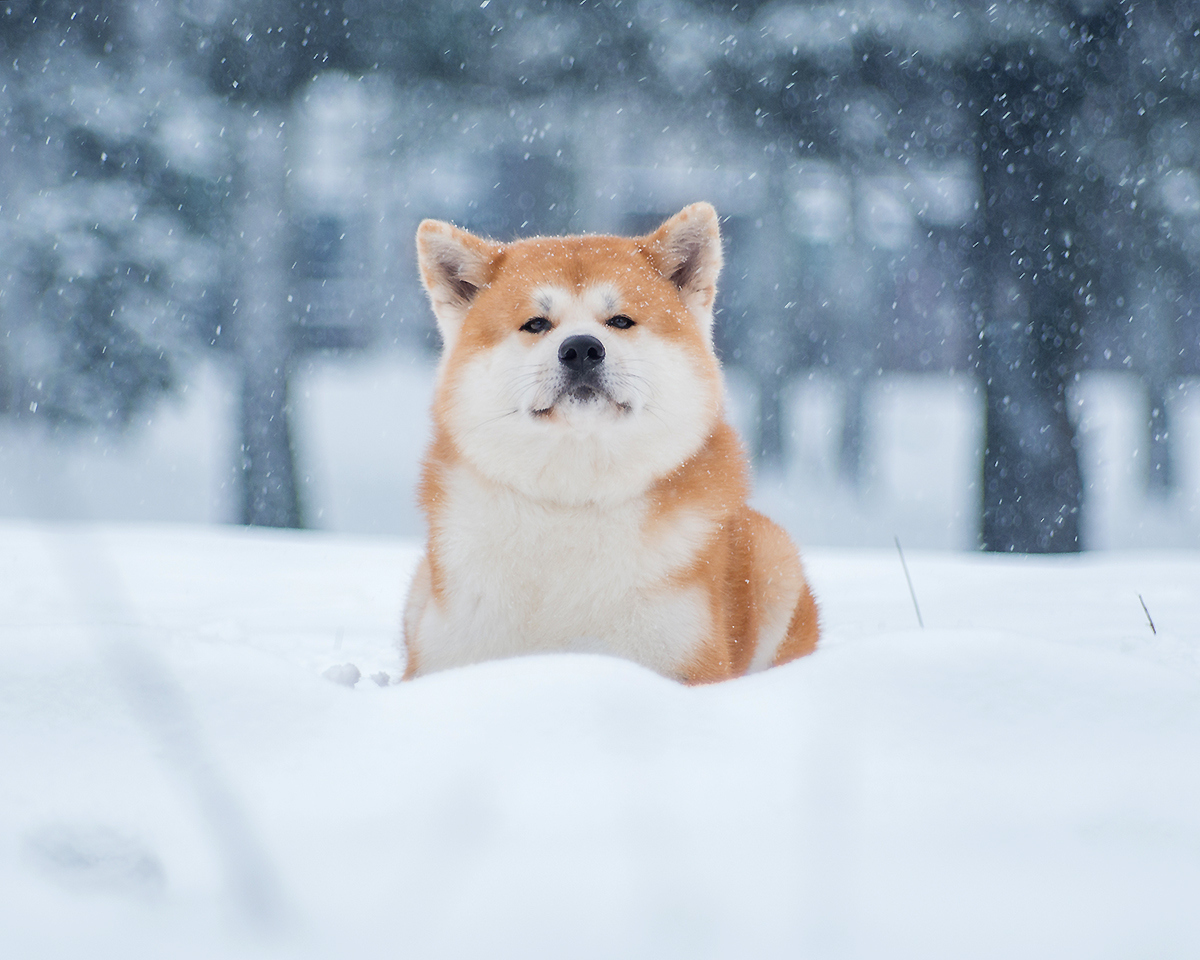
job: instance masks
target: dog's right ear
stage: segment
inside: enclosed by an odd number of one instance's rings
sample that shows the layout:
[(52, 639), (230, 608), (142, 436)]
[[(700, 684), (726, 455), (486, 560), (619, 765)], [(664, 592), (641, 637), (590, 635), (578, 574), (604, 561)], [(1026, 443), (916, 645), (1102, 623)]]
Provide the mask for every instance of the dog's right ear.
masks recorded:
[(420, 224), (417, 233), (418, 261), (422, 280), (429, 297), (446, 348), (453, 344), (474, 298), (492, 279), (495, 261), (502, 249), (501, 245), (483, 239), (445, 222), (427, 219)]

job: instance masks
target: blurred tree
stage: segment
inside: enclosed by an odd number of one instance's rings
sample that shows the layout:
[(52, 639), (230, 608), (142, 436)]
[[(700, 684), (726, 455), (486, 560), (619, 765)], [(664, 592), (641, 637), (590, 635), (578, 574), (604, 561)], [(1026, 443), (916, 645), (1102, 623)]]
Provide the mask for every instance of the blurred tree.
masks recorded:
[(1062, 187), (1067, 150), (1067, 119), (1082, 91), (1081, 61), (1086, 40), (1073, 49), (1079, 30), (1058, 9), (1046, 8), (1032, 38), (1019, 33), (1006, 42), (990, 41), (966, 62), (967, 108), (980, 117), (977, 144), (982, 183), (979, 230), (980, 375), (985, 386), (985, 428), (981, 541), (985, 550), (1040, 552), (1079, 551), (1079, 513), (1082, 494), (1074, 427), (1067, 406), (1066, 387), (1073, 373), (1078, 324), (1071, 304), (1075, 272), (1063, 246), (1065, 205), (1075, 199)]
[(1111, 213), (1100, 233), (1104, 243), (1104, 260), (1115, 268), (1097, 279), (1096, 290), (1116, 326), (1115, 351), (1121, 364), (1142, 374), (1146, 396), (1146, 477), (1150, 491), (1164, 497), (1174, 486), (1169, 425), (1171, 383), (1183, 372), (1181, 365), (1193, 352), (1184, 333), (1194, 300), (1185, 278), (1195, 273), (1198, 256), (1195, 227), (1198, 212), (1196, 162), (1200, 157), (1200, 139), (1192, 129), (1200, 99), (1200, 11), (1191, 3), (1168, 0), (1134, 4), (1127, 1), (1098, 6), (1088, 23), (1097, 40), (1089, 58), (1091, 84), (1088, 103), (1080, 118), (1087, 147), (1080, 151), (1088, 162), (1081, 181), (1094, 181), (1103, 191), (1099, 199)]
[[(835, 11), (795, 3), (767, 6), (755, 26), (762, 42), (741, 55), (739, 81), (730, 85), (746, 103), (738, 113), (788, 138), (794, 156), (815, 152), (846, 170), (855, 186), (854, 217), (862, 221), (865, 185), (889, 171), (911, 182), (911, 169), (938, 167), (954, 154), (967, 159), (977, 171), (981, 196), (976, 218), (962, 227), (974, 234), (970, 274), (979, 338), (974, 357), (987, 397), (980, 539), (984, 549), (1038, 552), (1078, 550), (1082, 487), (1066, 388), (1077, 368), (1076, 352), (1085, 318), (1075, 291), (1086, 279), (1068, 253), (1070, 220), (1081, 199), (1070, 190), (1072, 117), (1089, 85), (1101, 80), (1092, 68), (1097, 48), (1108, 42), (1071, 1), (1001, 4), (930, 1), (900, 5), (903, 12), (866, 1)], [(889, 261), (877, 223), (856, 223), (860, 280), (854, 297), (839, 298), (864, 315), (838, 332), (841, 370), (855, 391), (853, 371), (880, 367), (881, 330), (895, 291), (893, 274), (904, 258)], [(852, 474), (861, 444), (857, 404), (849, 403), (843, 437), (843, 460)], [(949, 143), (932, 128), (957, 130), (958, 141)]]
[[(230, 195), (235, 257), (228, 261), (236, 276), (228, 279), (236, 293), (230, 311), (228, 341), (238, 355), (242, 376), (240, 519), (247, 524), (296, 527), (302, 524), (288, 399), (290, 370), (304, 349), (330, 347), (329, 334), (305, 340), (290, 291), (296, 279), (287, 185), (288, 127), (294, 96), (324, 71), (339, 70), (353, 75), (382, 74), (404, 82), (491, 83), (501, 90), (519, 81), (503, 70), (511, 64), (491, 51), (497, 16), (476, 3), (402, 4), (386, 2), (308, 2), (304, 0), (255, 0), (246, 4), (215, 0), (193, 12), (195, 64), (207, 74), (212, 91), (226, 102), (236, 158)], [(546, 198), (565, 191), (537, 162), (515, 166), (504, 180), (514, 202), (492, 213), (489, 226), (501, 232), (543, 227), (562, 229), (570, 204), (561, 202), (565, 216), (545, 220)], [(519, 224), (508, 222), (526, 197), (528, 212)]]
[[(290, 177), (298, 104), (326, 70), (375, 79), (397, 91), (396, 171), (415, 169), (408, 158), (452, 154), (487, 187), (461, 206), (429, 211), (495, 234), (606, 228), (674, 211), (655, 206), (688, 190), (686, 169), (717, 169), (737, 180), (719, 338), (723, 355), (750, 370), (760, 386), (762, 458), (781, 460), (787, 439), (781, 397), (790, 379), (813, 365), (830, 366), (848, 385), (841, 448), (846, 475), (857, 476), (864, 448), (862, 400), (869, 378), (886, 368), (924, 369), (967, 363), (980, 374), (987, 413), (979, 539), (988, 550), (1078, 550), (1082, 489), (1066, 388), (1081, 369), (1109, 365), (1145, 373), (1152, 483), (1171, 485), (1167, 422), (1171, 378), (1200, 364), (1180, 330), (1194, 313), (1200, 221), (1196, 167), (1197, 14), (1185, 0), (1055, 0), (997, 3), (980, 0), (858, 0), (845, 4), (696, 0), (543, 0), (513, 3), (268, 0), (9, 2), (0, 18), (5, 77), (0, 228), (10, 274), (0, 301), (7, 335), (0, 347), (0, 402), (11, 411), (79, 422), (125, 422), (169, 388), (190, 350), (215, 344), (236, 358), (242, 376), (241, 519), (254, 524), (302, 523), (289, 421), (288, 377), (302, 351), (345, 343), (346, 328), (318, 330), (288, 297), (336, 278), (351, 233), (330, 210), (300, 209)], [(620, 169), (642, 180), (661, 173), (658, 199), (636, 201), (616, 187)], [(930, 213), (927, 180), (954, 181), (967, 200)], [(622, 117), (613, 144), (595, 118), (607, 109)]]
[(80, 426), (125, 425), (175, 384), (180, 353), (202, 342), (210, 331), (205, 289), (215, 278), (215, 252), (205, 239), (205, 213), (196, 209), (197, 180), (182, 169), (171, 170), (162, 138), (161, 113), (146, 92), (187, 79), (150, 69), (129, 56), (122, 39), (131, 28), (128, 10), (116, 3), (8, 3), (0, 13), (0, 46), (3, 50), (0, 135), (7, 149), (0, 150), (4, 194), (0, 199), (0, 241), (8, 271), (0, 304), (4, 333), (0, 348), (0, 405), (14, 416)]
[(290, 105), (295, 92), (324, 69), (357, 68), (340, 4), (259, 0), (248, 3), (213, 3), (203, 7), (193, 21), (198, 37), (194, 47), (196, 68), (207, 74), (212, 91), (224, 101), (235, 156), (230, 193), (231, 219), (228, 285), (234, 292), (229, 318), (228, 344), (237, 354), (241, 373), (240, 520), (249, 525), (297, 527), (303, 524), (290, 415), (289, 378), (298, 350), (295, 309), (289, 293), (291, 238), (286, 180)]

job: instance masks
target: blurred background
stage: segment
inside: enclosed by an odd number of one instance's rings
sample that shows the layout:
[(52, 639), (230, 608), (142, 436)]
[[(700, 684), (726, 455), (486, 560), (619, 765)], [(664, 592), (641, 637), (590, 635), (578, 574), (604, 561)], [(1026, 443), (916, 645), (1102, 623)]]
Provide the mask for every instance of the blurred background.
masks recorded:
[(757, 501), (804, 543), (1021, 551), (1200, 546), (1200, 7), (1190, 2), (872, 0), (851, 3), (576, 0), (430, 2), (237, 0), (8, 0), (0, 9), (0, 517), (239, 523), (409, 536), (422, 533), (413, 499), (439, 342), (416, 275), (412, 236), (422, 217), (439, 217), (502, 240), (539, 232), (643, 232), (694, 199), (711, 200), (722, 215), (728, 264), (718, 304), (718, 346), (728, 371), (731, 413), (756, 457)]

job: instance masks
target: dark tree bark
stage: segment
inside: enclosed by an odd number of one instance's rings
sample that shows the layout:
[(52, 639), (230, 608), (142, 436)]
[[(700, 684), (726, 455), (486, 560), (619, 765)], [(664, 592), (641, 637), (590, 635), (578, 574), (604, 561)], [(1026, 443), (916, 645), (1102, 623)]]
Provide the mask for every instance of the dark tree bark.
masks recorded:
[(980, 163), (982, 178), (980, 301), (984, 312), (980, 344), (980, 371), (985, 387), (985, 445), (983, 458), (981, 544), (984, 550), (1040, 553), (1080, 551), (1080, 514), (1082, 490), (1074, 426), (1068, 414), (1066, 391), (1071, 344), (1068, 299), (1061, 288), (1063, 268), (1052, 190), (1059, 172), (1053, 168), (1061, 108), (1070, 94), (1056, 64), (1029, 56), (1027, 50), (985, 56), (974, 78), (981, 116)]
[(1064, 370), (1044, 341), (1045, 317), (1039, 317), (1035, 290), (1021, 275), (1004, 276), (1005, 264), (995, 264), (990, 280), (991, 312), (981, 337), (982, 373), (985, 386), (985, 434), (981, 544), (984, 550), (1032, 553), (1072, 552), (1080, 550), (1079, 521), (1082, 493), (1074, 429), (1067, 412)]
[(776, 469), (782, 468), (785, 463), (785, 448), (783, 424), (783, 406), (781, 400), (781, 393), (788, 382), (782, 377), (766, 373), (759, 377), (759, 392), (758, 439), (755, 452), (756, 459), (764, 466)]
[(239, 166), (240, 196), (237, 216), (240, 258), (238, 296), (232, 323), (242, 373), (241, 424), (240, 519), (245, 524), (281, 527), (302, 527), (289, 417), (288, 379), (292, 342), (292, 326), (287, 300), (285, 173), (285, 144), (281, 110), (260, 109), (245, 122)]
[(1151, 493), (1159, 497), (1165, 497), (1170, 494), (1174, 487), (1173, 461), (1170, 442), (1168, 413), (1165, 396), (1166, 392), (1164, 385), (1161, 381), (1151, 380), (1148, 386), (1149, 453), (1147, 483)]
[(842, 426), (838, 454), (839, 475), (857, 490), (862, 484), (863, 478), (866, 427), (865, 408), (865, 378), (860, 371), (852, 371), (844, 380), (845, 397), (842, 414)]
[[(782, 274), (782, 252), (787, 248), (783, 211), (774, 204), (755, 218), (749, 233), (751, 254), (746, 278), (753, 297), (750, 303), (755, 331), (743, 348), (753, 356), (752, 364), (759, 388), (759, 414), (755, 457), (764, 466), (780, 469), (786, 461), (788, 434), (782, 397), (795, 364), (795, 353), (784, 292), (786, 279)], [(783, 156), (772, 150), (769, 172), (769, 195), (782, 195)]]

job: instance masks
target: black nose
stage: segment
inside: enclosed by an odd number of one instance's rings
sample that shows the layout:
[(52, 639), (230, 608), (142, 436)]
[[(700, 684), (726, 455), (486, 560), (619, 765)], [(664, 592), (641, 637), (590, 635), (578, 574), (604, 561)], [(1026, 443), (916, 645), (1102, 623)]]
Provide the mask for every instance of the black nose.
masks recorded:
[(594, 336), (586, 335), (573, 335), (563, 341), (558, 350), (558, 356), (561, 363), (569, 369), (578, 373), (586, 372), (597, 366), (604, 360), (605, 350), (601, 341)]

